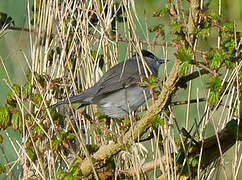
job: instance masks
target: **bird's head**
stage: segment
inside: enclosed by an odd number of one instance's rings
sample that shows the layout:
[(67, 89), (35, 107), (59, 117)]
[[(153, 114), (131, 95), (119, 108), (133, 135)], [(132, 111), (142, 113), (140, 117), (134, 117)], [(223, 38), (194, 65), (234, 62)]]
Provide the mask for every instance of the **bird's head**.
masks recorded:
[[(144, 58), (144, 59), (149, 67), (150, 67), (152, 71), (155, 76), (158, 76), (158, 71), (161, 64), (165, 62), (163, 59), (160, 59), (154, 55), (154, 54), (149, 51), (145, 50), (142, 50), (141, 52)], [(138, 55), (140, 62), (141, 60), (141, 59), (139, 55), (139, 54), (134, 55), (137, 57)]]
[(141, 52), (143, 56), (146, 60), (147, 62), (150, 61), (150, 62), (154, 61), (157, 65), (157, 66), (161, 66), (159, 65), (165, 62), (163, 59), (160, 59), (154, 55), (154, 54), (149, 51), (145, 50), (142, 50)]

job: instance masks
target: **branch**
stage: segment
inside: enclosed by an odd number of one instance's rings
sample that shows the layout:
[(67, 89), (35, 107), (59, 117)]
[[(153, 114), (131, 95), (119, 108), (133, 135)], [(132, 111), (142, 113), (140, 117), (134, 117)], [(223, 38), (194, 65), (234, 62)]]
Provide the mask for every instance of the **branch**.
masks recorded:
[[(227, 123), (227, 124), (225, 128), (221, 130), (218, 134), (218, 139), (216, 135), (215, 135), (204, 140), (204, 142), (200, 141), (190, 147), (188, 156), (193, 158), (194, 157), (198, 157), (201, 152), (201, 148), (203, 148), (202, 158), (201, 165), (201, 170), (203, 170), (207, 167), (213, 162), (221, 156), (221, 155), (219, 147), (220, 147), (223, 155), (228, 149), (234, 145), (237, 139), (242, 141), (242, 123), (238, 124), (238, 120), (232, 120)], [(133, 168), (125, 169), (127, 170), (120, 171), (119, 175), (124, 175), (130, 177), (136, 176), (139, 174), (150, 171), (156, 169), (160, 167), (161, 163), (164, 164), (166, 163), (166, 158), (164, 155), (161, 160), (161, 161), (154, 160), (149, 162), (147, 162), (142, 165), (137, 169)], [(106, 179), (113, 176), (113, 172), (101, 172), (99, 174), (98, 172), (99, 176), (100, 177), (105, 175)], [(197, 174), (198, 163), (196, 166), (191, 167), (191, 171), (193, 172), (192, 176), (195, 177)], [(179, 179), (186, 179), (190, 178), (187, 174), (183, 172), (180, 177)], [(157, 179), (167, 179), (167, 173), (166, 173), (162, 175)], [(177, 171), (179, 171), (181, 167), (177, 166)], [(170, 160), (173, 162), (174, 160), (175, 159)], [(182, 153), (184, 152), (179, 152)]]
[(32, 32), (36, 32), (32, 29), (31, 31), (29, 28), (23, 28), (19, 27), (10, 26), (6, 28), (6, 29), (10, 30), (21, 31)]
[[(232, 119), (232, 120), (228, 122), (225, 128), (221, 130), (218, 134), (218, 136), (215, 135), (204, 140), (205, 141), (200, 141), (194, 145), (190, 147), (188, 156), (196, 158), (201, 152), (201, 148), (203, 148), (202, 155), (201, 166), (201, 170), (203, 170), (209, 166), (210, 164), (216, 160), (229, 149), (236, 143), (236, 140), (242, 140), (242, 123), (239, 124), (238, 120), (236, 120)], [(159, 168), (161, 162), (157, 161), (150, 161), (150, 162), (143, 164), (139, 170), (138, 168), (138, 173), (150, 171), (156, 168)], [(137, 170), (135, 170), (131, 168), (121, 172), (122, 175), (123, 173), (128, 176), (132, 176), (137, 175)], [(193, 172), (192, 176), (194, 177), (197, 175), (198, 163), (197, 166), (192, 166), (190, 167), (192, 172)], [(183, 176), (185, 179), (192, 178), (185, 174), (187, 173), (183, 173), (180, 179), (183, 179)], [(161, 163), (165, 164), (165, 158), (163, 158)], [(165, 176), (163, 174), (160, 178)], [(179, 172), (179, 168), (178, 167), (177, 171)], [(220, 151), (221, 148), (221, 153)]]
[[(163, 46), (176, 47), (176, 44), (174, 43), (166, 43), (166, 42), (164, 43), (155, 41), (139, 40), (139, 43), (152, 45), (155, 46)], [(131, 42), (131, 40), (127, 38), (124, 38), (120, 37), (120, 34), (118, 37), (114, 36), (112, 36), (105, 34), (106, 38), (107, 38), (112, 41), (116, 41), (114, 40), (121, 42)], [(103, 37), (101, 35), (89, 34), (88, 36), (100, 39)]]
[(189, 101), (186, 100), (182, 101), (171, 102), (170, 105), (172, 106), (181, 105), (188, 104), (188, 102), (191, 103), (195, 103), (204, 101), (208, 100), (205, 98), (201, 98), (197, 99), (193, 99)]
[(188, 39), (189, 38), (191, 44), (193, 44), (195, 39), (194, 38), (192, 34), (192, 33), (194, 29), (197, 25), (199, 15), (200, 7), (199, 9), (200, 5), (200, 0), (191, 0), (190, 3), (190, 10), (189, 17), (187, 25), (189, 35)]
[[(152, 45), (155, 46), (161, 46), (176, 47), (176, 44), (174, 43), (166, 43), (166, 42), (164, 43), (155, 41), (139, 40), (139, 43)], [(130, 42), (130, 39), (126, 38), (123, 38), (119, 36), (118, 37), (114, 36), (112, 36), (105, 34), (105, 36), (108, 40), (115, 41), (115, 40), (119, 42)], [(10, 26), (5, 29), (20, 31), (33, 32), (38, 32), (33, 29), (24, 28), (18, 27)], [(87, 36), (100, 39), (104, 36), (93, 34), (88, 34)]]
[(197, 71), (191, 73), (187, 75), (182, 76), (179, 80), (177, 84), (178, 86), (182, 88), (186, 88), (187, 87), (186, 83), (189, 82), (189, 81), (194, 79), (202, 75), (210, 73), (206, 70), (204, 69)]
[[(216, 160), (229, 149), (235, 144), (237, 140), (242, 140), (242, 125), (241, 120), (239, 124), (239, 120), (232, 119), (232, 120), (227, 123), (226, 127), (219, 132), (218, 135), (219, 136), (215, 135), (204, 140), (204, 142), (202, 141), (199, 142), (189, 148), (189, 152), (188, 156), (194, 159), (196, 157), (201, 153), (201, 148), (203, 148), (201, 158), (202, 156), (201, 163), (201, 170), (203, 170), (209, 166), (210, 164)], [(197, 166), (190, 166), (192, 174), (192, 178), (196, 176), (198, 171), (197, 170), (199, 164), (195, 165)]]
[(161, 161), (157, 160), (154, 160), (147, 162), (140, 166), (140, 168), (138, 170), (134, 168), (130, 168), (122, 171), (120, 172), (121, 176), (123, 174), (130, 177), (137, 176), (137, 173), (142, 174), (140, 173), (150, 171), (155, 169), (160, 168), (161, 163), (162, 164), (165, 164), (166, 163), (166, 159), (168, 159), (164, 156), (163, 156)]
[[(193, 72), (187, 75), (182, 76), (179, 80), (178, 85), (178, 86), (182, 88), (186, 88), (186, 83), (190, 81), (191, 80), (196, 79), (196, 78), (205, 74), (208, 74), (209, 73), (215, 77), (217, 77), (219, 74), (213, 71), (201, 63), (194, 60), (192, 60), (191, 63), (195, 65), (197, 65), (202, 68), (201, 70)], [(235, 62), (236, 61), (242, 58), (242, 55), (237, 56), (231, 57), (231, 61)]]
[(191, 60), (191, 64), (195, 65), (203, 69), (204, 69), (212, 75), (212, 76), (217, 77), (220, 75), (214, 71), (210, 69), (202, 63), (195, 60)]

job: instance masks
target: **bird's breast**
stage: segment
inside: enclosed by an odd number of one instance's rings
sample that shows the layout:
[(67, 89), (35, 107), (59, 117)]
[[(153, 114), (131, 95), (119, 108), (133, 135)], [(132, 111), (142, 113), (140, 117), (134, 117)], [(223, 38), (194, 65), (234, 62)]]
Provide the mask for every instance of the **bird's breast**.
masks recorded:
[(150, 97), (149, 88), (145, 88), (145, 89), (135, 85), (130, 87), (115, 91), (115, 92), (108, 94), (98, 98), (97, 103), (100, 109), (100, 111), (107, 115), (107, 116), (114, 117), (114, 118), (128, 116), (129, 112), (137, 110), (145, 101), (145, 97), (144, 92), (146, 95), (148, 99)]

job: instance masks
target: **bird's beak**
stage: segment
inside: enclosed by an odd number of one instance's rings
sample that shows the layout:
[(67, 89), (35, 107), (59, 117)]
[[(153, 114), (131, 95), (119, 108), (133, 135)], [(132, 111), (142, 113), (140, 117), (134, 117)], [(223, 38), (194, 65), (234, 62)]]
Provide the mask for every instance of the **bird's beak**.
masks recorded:
[(157, 61), (160, 65), (161, 64), (165, 63), (165, 60), (161, 59), (157, 59)]

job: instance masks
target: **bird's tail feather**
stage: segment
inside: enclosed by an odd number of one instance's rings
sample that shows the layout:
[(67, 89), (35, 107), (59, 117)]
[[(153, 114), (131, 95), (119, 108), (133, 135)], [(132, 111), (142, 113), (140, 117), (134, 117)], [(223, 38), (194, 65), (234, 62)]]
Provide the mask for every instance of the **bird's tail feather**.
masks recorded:
[(86, 105), (91, 104), (90, 99), (90, 93), (89, 93), (86, 91), (85, 91), (77, 95), (75, 95), (70, 97), (65, 100), (57, 102), (57, 103), (52, 105), (51, 107), (54, 108), (60, 105), (72, 103), (82, 103), (84, 106), (84, 104)]

